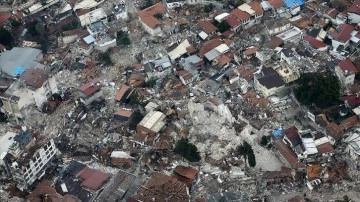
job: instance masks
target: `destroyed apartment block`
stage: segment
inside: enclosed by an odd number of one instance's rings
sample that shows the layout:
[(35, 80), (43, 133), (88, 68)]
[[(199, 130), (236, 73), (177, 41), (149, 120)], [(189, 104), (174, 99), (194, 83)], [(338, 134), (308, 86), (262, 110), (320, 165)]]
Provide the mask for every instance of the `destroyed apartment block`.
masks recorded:
[(140, 186), (135, 195), (130, 198), (136, 201), (164, 201), (181, 202), (190, 201), (189, 192), (186, 183), (179, 181), (176, 177), (163, 174), (159, 172), (153, 172), (143, 186)]
[(93, 101), (98, 100), (103, 97), (102, 85), (99, 79), (94, 79), (85, 84), (80, 87), (78, 92), (79, 96), (81, 102), (86, 105), (86, 106), (91, 104)]
[(25, 112), (23, 111), (27, 106), (35, 105), (38, 110), (42, 111), (44, 103), (50, 99), (52, 95), (58, 92), (57, 82), (55, 77), (50, 77), (48, 73), (45, 70), (36, 68), (37, 69), (23, 69), (18, 80), (15, 81), (5, 92), (0, 98), (3, 104), (3, 108), (7, 113), (16, 117), (17, 118), (25, 118), (24, 115)]
[(41, 140), (34, 140), (33, 133), (29, 131), (20, 131), (19, 133), (7, 132), (1, 139), (1, 143), (0, 149), (1, 153), (0, 160), (0, 169), (3, 176), (1, 177), (10, 177), (17, 183), (17, 187), (21, 190), (27, 190), (31, 188), (35, 181), (41, 179), (46, 173), (46, 169), (52, 166), (51, 161), (55, 159), (59, 152), (56, 147), (53, 139), (48, 140), (50, 141), (44, 142)]

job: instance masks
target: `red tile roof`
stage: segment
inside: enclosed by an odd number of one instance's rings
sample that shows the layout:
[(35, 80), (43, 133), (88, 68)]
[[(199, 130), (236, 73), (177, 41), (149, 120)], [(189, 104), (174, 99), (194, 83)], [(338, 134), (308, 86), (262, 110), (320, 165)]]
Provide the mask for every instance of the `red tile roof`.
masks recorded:
[(256, 13), (256, 15), (261, 15), (263, 14), (263, 10), (259, 2), (255, 1), (253, 1), (247, 4), (250, 6), (251, 6), (251, 7)]
[(340, 140), (342, 136), (341, 135), (342, 131), (343, 133), (343, 128), (339, 125), (334, 122), (330, 123), (330, 124), (326, 126), (326, 130), (327, 130), (329, 136), (331, 136), (335, 141)]
[(284, 0), (269, 0), (268, 2), (276, 9), (283, 7), (285, 5), (283, 1)]
[(126, 85), (123, 85), (120, 89), (118, 93), (116, 94), (115, 99), (116, 101), (120, 101), (126, 92), (130, 87)]
[(193, 182), (196, 178), (197, 175), (199, 171), (193, 168), (184, 166), (183, 165), (179, 165), (175, 167), (174, 172), (176, 174), (182, 176), (176, 178), (180, 179), (178, 180), (186, 183), (189, 188)]
[(117, 111), (113, 114), (125, 117), (129, 117), (127, 118), (131, 117), (132, 113), (131, 111), (125, 110), (120, 109), (120, 110)]
[(330, 8), (326, 10), (325, 13), (327, 15), (334, 19), (336, 18), (336, 17), (339, 13), (339, 11), (338, 11), (334, 8)]
[(278, 140), (274, 142), (274, 144), (275, 148), (280, 152), (285, 159), (290, 165), (293, 168), (303, 168), (304, 166), (304, 164), (300, 163), (297, 158), (296, 154), (285, 144), (280, 140)]
[(322, 48), (328, 46), (323, 42), (318, 40), (311, 36), (307, 36), (303, 38), (305, 39), (304, 40), (308, 42), (313, 48), (317, 49)]
[(330, 142), (329, 142), (316, 146), (318, 151), (318, 154), (321, 154), (330, 153), (334, 151), (334, 149)]
[(340, 99), (348, 104), (353, 107), (356, 107), (360, 105), (360, 96), (355, 94), (353, 95), (344, 96), (340, 97)]
[(12, 17), (11, 13), (7, 12), (2, 12), (4, 13), (0, 13), (0, 26), (3, 26), (5, 22), (11, 18)]
[(360, 15), (360, 0), (356, 0), (347, 10), (347, 12), (359, 14), (357, 15)]
[(225, 20), (226, 20), (226, 21), (230, 26), (232, 28), (238, 27), (241, 23), (235, 16), (231, 15), (230, 15), (228, 16), (227, 16)]
[(200, 21), (199, 20), (198, 25), (205, 33), (209, 34), (218, 30), (216, 26), (215, 26), (209, 21)]
[(45, 70), (36, 68), (38, 69), (27, 69), (21, 74), (20, 79), (21, 80), (27, 85), (34, 88), (39, 88), (48, 80), (49, 76)]
[(210, 40), (204, 43), (199, 52), (199, 56), (202, 57), (204, 57), (206, 53), (207, 53), (216, 47), (222, 44), (221, 40), (217, 39), (212, 39), (214, 40)]
[(257, 50), (257, 48), (255, 47), (251, 47), (247, 49), (242, 53), (247, 56), (250, 55), (255, 54)]
[(106, 180), (110, 178), (110, 176), (109, 174), (94, 170), (87, 167), (86, 167), (75, 176), (80, 178), (83, 180), (81, 184), (84, 187), (89, 188), (93, 190), (97, 190), (103, 185)]
[(141, 20), (147, 25), (151, 28), (155, 28), (156, 26), (161, 24), (161, 22), (155, 17), (154, 17), (156, 14), (165, 12), (166, 10), (162, 3), (158, 3), (151, 6), (139, 12), (138, 14)]
[(78, 199), (74, 196), (67, 194), (63, 196), (58, 193), (55, 188), (51, 186), (52, 184), (53, 183), (49, 180), (44, 180), (38, 185), (37, 185), (36, 189), (29, 194), (26, 201), (31, 202), (40, 202), (45, 201), (41, 199), (42, 196), (46, 196), (46, 198), (48, 201), (55, 202), (76, 202), (80, 200)]
[(276, 36), (272, 36), (268, 45), (269, 47), (270, 48), (275, 49), (275, 48), (280, 46), (283, 42), (284, 41), (280, 38)]
[(354, 29), (355, 28), (351, 25), (347, 24), (343, 24), (342, 26), (341, 24), (340, 30), (338, 30), (332, 33), (332, 38), (338, 41), (343, 42), (347, 42), (351, 37), (351, 33)]
[(233, 9), (230, 13), (230, 15), (234, 16), (238, 19), (243, 22), (249, 20), (251, 16), (246, 12), (236, 8), (237, 9)]
[(99, 79), (94, 79), (92, 80), (86, 84), (84, 84), (84, 85), (80, 87), (80, 92), (81, 90), (84, 94), (88, 96), (91, 95), (101, 89), (101, 87), (102, 87)]
[(343, 60), (338, 63), (338, 65), (341, 69), (344, 72), (355, 73), (359, 72), (359, 70), (357, 68), (349, 58), (348, 58), (344, 60)]

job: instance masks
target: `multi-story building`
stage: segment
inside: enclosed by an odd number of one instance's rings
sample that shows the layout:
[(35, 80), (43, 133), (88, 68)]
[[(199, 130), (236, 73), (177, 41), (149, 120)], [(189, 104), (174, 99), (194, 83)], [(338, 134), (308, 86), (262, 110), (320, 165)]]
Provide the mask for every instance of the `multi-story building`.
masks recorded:
[(55, 159), (55, 158), (59, 152), (56, 147), (53, 139), (51, 139), (45, 143), (41, 143), (34, 140), (33, 134), (29, 131), (20, 131), (19, 133), (7, 132), (0, 140), (2, 144), (0, 146), (0, 178), (12, 178), (16, 182), (19, 189), (22, 190), (27, 190), (33, 185), (35, 181), (42, 178), (45, 174), (46, 169), (51, 166), (51, 161)]

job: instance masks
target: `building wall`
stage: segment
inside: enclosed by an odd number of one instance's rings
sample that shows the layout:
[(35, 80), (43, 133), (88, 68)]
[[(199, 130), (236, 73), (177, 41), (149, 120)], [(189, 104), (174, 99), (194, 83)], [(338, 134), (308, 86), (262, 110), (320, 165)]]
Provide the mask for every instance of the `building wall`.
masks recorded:
[(343, 72), (339, 66), (336, 66), (335, 68), (335, 72), (341, 82), (345, 85), (351, 85), (353, 84), (355, 79), (355, 75), (354, 73), (350, 74), (349, 73), (346, 77)]
[(75, 42), (78, 37), (78, 35), (73, 35), (69, 36), (65, 36), (61, 38), (63, 44), (66, 44)]
[(51, 139), (44, 147), (40, 148), (37, 152), (31, 159), (25, 171), (23, 176), (27, 183), (27, 185), (33, 185), (31, 184), (35, 182), (35, 180), (39, 179), (43, 176), (38, 174), (45, 173), (45, 170), (46, 166), (51, 159), (56, 155), (58, 154), (58, 151), (54, 143), (53, 139)]
[(118, 20), (121, 19), (125, 20), (125, 21), (129, 19), (127, 10), (123, 12), (116, 15), (116, 17)]
[(359, 161), (360, 159), (359, 153), (358, 155), (355, 150), (349, 145), (346, 147), (346, 152), (351, 158), (352, 159), (356, 161)]
[(23, 118), (23, 116), (21, 112), (19, 107), (18, 102), (15, 101), (5, 97), (0, 97), (0, 98), (3, 103), (3, 107), (2, 107), (5, 111), (7, 113), (11, 115), (13, 115), (18, 118)]
[(345, 43), (337, 41), (338, 40), (332, 40), (332, 46), (335, 51), (340, 45), (344, 45), (342, 46), (347, 47), (349, 43), (349, 41), (345, 42)]
[(360, 15), (353, 13), (348, 13), (348, 17), (349, 23), (360, 23)]
[(293, 26), (289, 23), (283, 26), (277, 27), (272, 29), (268, 29), (269, 34), (272, 35), (280, 33), (285, 31), (291, 28)]
[(167, 3), (166, 0), (163, 0), (163, 2), (166, 8), (169, 9), (171, 9), (182, 6), (186, 3), (184, 1), (180, 1), (176, 2)]
[(157, 26), (155, 29), (151, 28), (141, 20), (140, 16), (139, 18), (139, 22), (140, 21), (142, 26), (145, 30), (146, 32), (152, 36), (160, 36), (162, 35), (162, 31), (160, 27), (161, 26)]
[(97, 92), (92, 95), (85, 98), (81, 98), (81, 100), (85, 105), (89, 105), (90, 104), (94, 101), (97, 100), (103, 96), (103, 91), (101, 90)]
[(106, 52), (109, 48), (114, 47), (118, 44), (116, 44), (116, 39), (113, 39), (113, 40), (103, 44), (97, 44), (95, 41), (95, 47), (94, 47), (95, 49), (100, 51), (102, 52)]
[(255, 77), (254, 82), (255, 80), (255, 86), (257, 89), (257, 90), (261, 92), (264, 97), (268, 97), (275, 94), (282, 89), (283, 89), (283, 86), (280, 87), (276, 87), (269, 89), (259, 83), (259, 82)]

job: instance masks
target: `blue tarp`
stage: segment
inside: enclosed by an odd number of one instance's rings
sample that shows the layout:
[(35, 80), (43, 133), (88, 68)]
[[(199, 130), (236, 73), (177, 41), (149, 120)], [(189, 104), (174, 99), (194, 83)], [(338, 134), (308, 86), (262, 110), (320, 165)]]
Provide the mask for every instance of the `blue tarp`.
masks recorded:
[(21, 66), (19, 66), (14, 70), (13, 75), (14, 76), (19, 76), (24, 72), (26, 68)]
[(278, 136), (282, 134), (282, 130), (280, 129), (276, 130), (273, 132), (273, 134), (274, 136)]
[(304, 4), (304, 0), (284, 0), (285, 4), (287, 8), (292, 8), (296, 6), (303, 6)]

